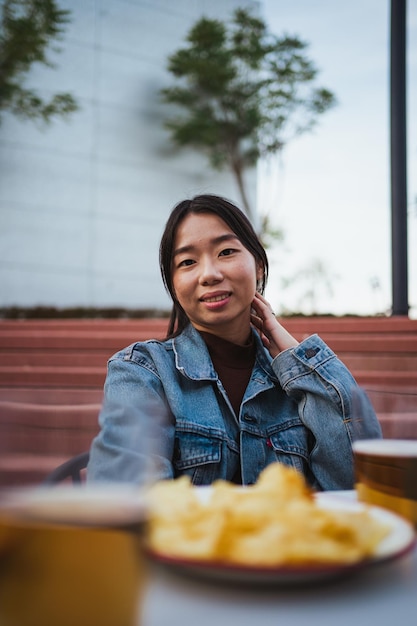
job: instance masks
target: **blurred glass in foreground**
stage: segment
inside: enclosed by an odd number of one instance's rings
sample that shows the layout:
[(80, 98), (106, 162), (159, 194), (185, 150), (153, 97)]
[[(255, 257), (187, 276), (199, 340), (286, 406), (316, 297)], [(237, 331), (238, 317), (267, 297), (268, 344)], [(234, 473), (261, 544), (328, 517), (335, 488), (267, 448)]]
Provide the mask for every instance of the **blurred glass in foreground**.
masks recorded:
[(387, 508), (411, 521), (417, 527), (417, 441), (413, 440), (393, 439), (356, 440), (353, 445), (355, 464), (355, 487), (359, 500), (370, 504)]
[(2, 490), (0, 496), (0, 624), (6, 626), (140, 626), (141, 607), (146, 585), (146, 567), (142, 547), (143, 528), (146, 518), (146, 493), (142, 490), (124, 485), (102, 486), (59, 486)]

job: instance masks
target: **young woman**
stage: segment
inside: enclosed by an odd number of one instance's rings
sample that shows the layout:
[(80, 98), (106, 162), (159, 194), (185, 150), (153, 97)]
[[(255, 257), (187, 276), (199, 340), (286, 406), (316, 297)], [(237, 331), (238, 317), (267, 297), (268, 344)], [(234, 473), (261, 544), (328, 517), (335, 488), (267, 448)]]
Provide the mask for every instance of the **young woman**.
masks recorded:
[[(246, 216), (230, 201), (214, 195), (201, 195), (181, 202), (174, 208), (167, 222), (160, 245), (160, 264), (163, 281), (173, 303), (168, 335), (165, 341), (151, 340), (132, 344), (109, 359), (104, 399), (99, 419), (101, 430), (92, 445), (87, 474), (88, 481), (129, 481), (139, 483), (146, 479), (145, 459), (152, 454), (154, 478), (171, 478), (187, 474), (197, 486), (222, 478), (240, 484), (252, 484), (266, 465), (278, 461), (298, 468), (314, 488), (323, 490), (352, 488), (354, 481), (351, 444), (356, 435), (352, 415), (352, 395), (361, 391), (347, 368), (316, 334), (299, 343), (277, 320), (263, 294), (269, 268), (266, 253)], [(375, 414), (369, 405), (370, 417), (361, 427), (360, 437), (381, 437), (381, 431)]]

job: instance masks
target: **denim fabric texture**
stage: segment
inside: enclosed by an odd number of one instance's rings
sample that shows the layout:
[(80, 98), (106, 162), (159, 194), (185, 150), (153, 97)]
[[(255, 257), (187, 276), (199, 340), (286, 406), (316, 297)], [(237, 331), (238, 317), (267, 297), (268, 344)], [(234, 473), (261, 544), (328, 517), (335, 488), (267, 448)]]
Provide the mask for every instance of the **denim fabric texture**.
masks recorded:
[[(354, 480), (352, 441), (359, 437), (352, 415), (352, 393), (362, 393), (350, 372), (317, 334), (303, 340), (297, 347), (286, 350), (272, 360), (257, 333), (253, 331), (257, 347), (255, 365), (241, 405), (239, 415), (235, 414), (214, 368), (205, 343), (199, 332), (189, 325), (178, 337), (164, 341), (152, 340), (133, 344), (117, 353), (109, 360), (102, 407), (99, 418), (101, 430), (92, 443), (87, 475), (87, 481), (128, 481), (140, 484), (144, 481), (149, 455), (153, 458), (152, 469), (158, 479), (189, 475), (194, 485), (207, 485), (218, 479), (232, 480), (240, 468), (242, 484), (253, 484), (264, 467), (276, 461), (295, 467), (303, 473), (312, 487), (321, 490), (352, 489)], [(370, 403), (368, 419), (361, 425), (360, 438), (381, 437), (381, 429)]]

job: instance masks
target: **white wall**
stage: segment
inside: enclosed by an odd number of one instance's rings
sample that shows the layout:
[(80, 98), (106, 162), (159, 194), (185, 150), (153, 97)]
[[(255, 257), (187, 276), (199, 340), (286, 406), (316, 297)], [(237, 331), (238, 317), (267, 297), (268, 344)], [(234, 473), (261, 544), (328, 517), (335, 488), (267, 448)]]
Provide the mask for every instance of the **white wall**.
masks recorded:
[[(180, 47), (190, 26), (201, 16), (227, 18), (236, 6), (259, 4), (234, 0), (61, 0), (60, 5), (71, 10), (71, 22), (66, 29), (59, 54), (53, 56), (58, 68), (34, 67), (27, 82), (45, 96), (60, 91), (70, 91), (82, 107), (68, 121), (56, 120), (47, 128), (6, 114), (0, 127), (0, 306), (118, 306), (136, 308), (169, 308), (169, 302), (161, 283), (158, 264), (159, 239), (169, 212), (176, 202), (195, 193), (209, 192), (222, 194), (241, 204), (232, 176), (213, 172), (202, 155), (188, 151), (178, 152), (173, 148), (163, 124), (164, 109), (158, 95), (161, 88), (173, 81), (166, 69), (168, 55)], [(254, 172), (249, 181), (251, 198), (256, 197)]]

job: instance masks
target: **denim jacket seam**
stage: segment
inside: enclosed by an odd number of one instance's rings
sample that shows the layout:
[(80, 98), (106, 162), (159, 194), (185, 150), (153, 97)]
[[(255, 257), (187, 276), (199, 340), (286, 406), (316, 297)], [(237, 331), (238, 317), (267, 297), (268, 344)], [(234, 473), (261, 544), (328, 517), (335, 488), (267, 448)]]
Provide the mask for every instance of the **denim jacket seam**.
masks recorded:
[(225, 430), (218, 428), (208, 427), (195, 422), (191, 420), (183, 419), (185, 418), (180, 419), (176, 418), (176, 427), (182, 431), (182, 432), (186, 432), (203, 435), (208, 437), (211, 436), (217, 439), (224, 439)]
[(322, 358), (315, 360), (315, 357), (309, 361), (302, 359), (296, 355), (294, 355), (294, 358), (310, 371), (315, 371), (329, 362), (337, 358), (335, 354), (331, 353)]
[[(337, 379), (331, 379), (322, 375), (316, 370), (309, 372), (305, 372), (297, 376), (295, 376), (286, 382), (283, 389), (288, 389), (291, 385), (293, 383), (297, 380), (305, 376), (308, 376), (312, 374), (316, 374), (321, 381), (323, 385), (324, 390), (328, 393), (334, 393), (338, 399), (342, 413), (341, 417), (345, 420), (346, 414), (346, 408), (345, 403), (343, 398), (342, 387)], [(304, 395), (307, 393), (303, 391)]]
[(190, 420), (182, 419), (180, 420), (176, 419), (176, 430), (185, 433), (195, 434), (210, 438), (214, 438), (219, 441), (224, 442), (232, 449), (236, 449), (236, 442), (227, 434), (226, 430), (209, 427), (199, 424)]
[[(303, 376), (317, 372), (322, 378), (323, 376), (320, 371), (320, 368), (327, 365), (328, 363), (337, 358), (335, 354), (331, 353), (333, 354), (327, 355), (325, 359), (320, 359), (319, 361), (310, 363), (305, 361), (304, 359), (300, 359), (297, 355), (292, 355), (295, 361), (290, 371), (286, 370), (283, 372), (279, 372), (276, 374), (279, 380), (280, 380), (287, 375), (289, 376), (286, 384), (291, 381), (301, 376)], [(295, 370), (293, 374), (291, 374), (291, 370)], [(274, 368), (278, 366), (274, 364)]]
[(161, 381), (161, 378), (157, 369), (154, 365), (152, 361), (148, 359), (143, 355), (139, 358), (124, 358), (123, 360), (146, 370), (154, 376), (159, 381)]
[(286, 442), (285, 448), (280, 445), (276, 441), (276, 447), (271, 439), (274, 450), (281, 453), (286, 454), (290, 454), (292, 453), (297, 455), (308, 461), (309, 459), (309, 454), (307, 450), (298, 446)]
[(271, 425), (260, 426), (259, 424), (252, 424), (248, 423), (240, 422), (240, 431), (243, 433), (247, 433), (251, 435), (263, 438), (267, 438), (271, 436), (275, 435), (279, 433), (284, 433), (289, 430), (297, 426), (304, 427), (302, 420), (298, 417), (286, 420), (281, 423), (275, 423)]
[(303, 426), (303, 422), (299, 417), (289, 419), (282, 423), (274, 424), (266, 429), (267, 435), (272, 436), (279, 433), (284, 432), (291, 428), (299, 426)]

